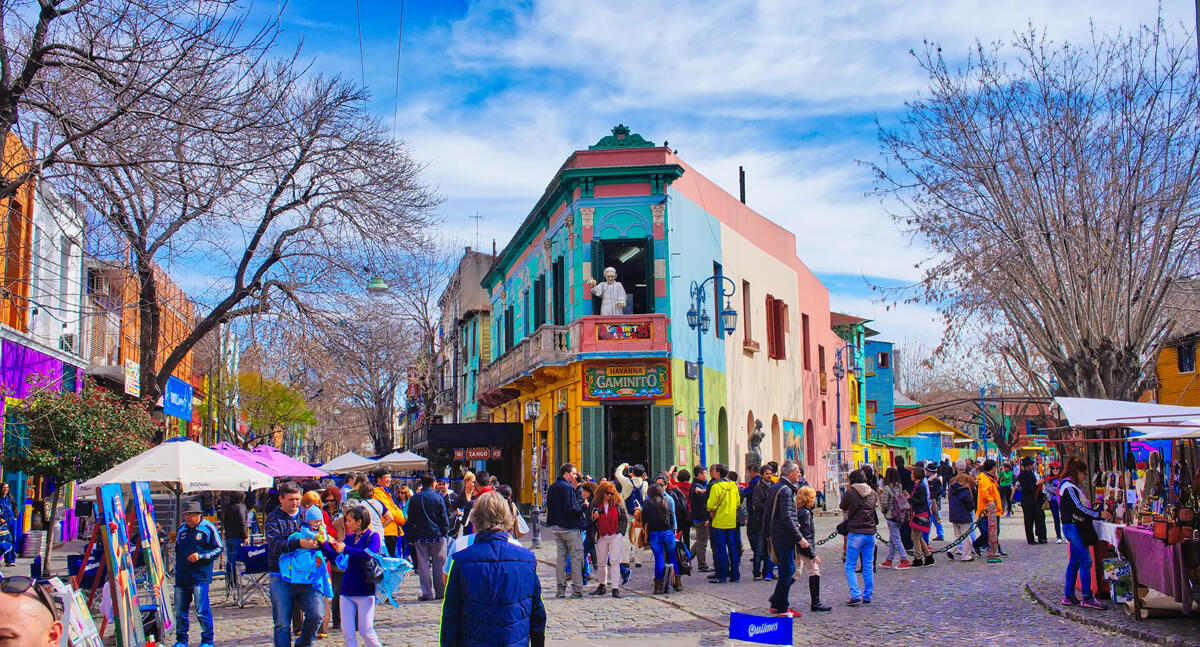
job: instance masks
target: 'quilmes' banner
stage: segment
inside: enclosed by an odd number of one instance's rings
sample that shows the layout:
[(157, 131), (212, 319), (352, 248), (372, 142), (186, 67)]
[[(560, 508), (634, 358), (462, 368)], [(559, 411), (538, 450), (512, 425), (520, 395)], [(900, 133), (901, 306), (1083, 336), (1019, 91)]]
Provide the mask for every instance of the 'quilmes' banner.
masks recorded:
[(731, 640), (770, 645), (792, 645), (793, 629), (793, 617), (767, 617), (735, 612), (730, 613), (729, 636)]

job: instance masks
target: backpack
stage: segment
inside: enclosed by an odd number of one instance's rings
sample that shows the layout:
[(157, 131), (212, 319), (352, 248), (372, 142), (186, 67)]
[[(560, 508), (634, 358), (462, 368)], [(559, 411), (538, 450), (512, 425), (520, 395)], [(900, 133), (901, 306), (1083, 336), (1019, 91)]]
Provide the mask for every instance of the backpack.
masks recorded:
[(897, 489), (894, 493), (891, 504), (893, 521), (900, 525), (907, 522), (912, 516), (912, 509), (908, 495), (902, 487)]
[(684, 529), (690, 527), (690, 518), (687, 501), (682, 492), (677, 489), (672, 487), (667, 489), (667, 493), (671, 498), (674, 503), (674, 510), (677, 528)]
[[(642, 507), (644, 500), (644, 495), (641, 488), (642, 487), (634, 486), (629, 497), (625, 500), (627, 511), (632, 515), (636, 509)], [(645, 485), (645, 481), (643, 481), (643, 485)]]

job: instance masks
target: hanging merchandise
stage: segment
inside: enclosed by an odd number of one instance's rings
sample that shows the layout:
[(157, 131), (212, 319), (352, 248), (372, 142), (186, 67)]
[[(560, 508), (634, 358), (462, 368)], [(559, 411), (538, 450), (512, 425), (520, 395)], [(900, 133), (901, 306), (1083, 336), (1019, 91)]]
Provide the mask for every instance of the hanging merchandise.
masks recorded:
[(110, 574), (109, 581), (113, 613), (116, 623), (117, 647), (142, 647), (145, 638), (136, 589), (132, 556), (128, 547), (129, 541), (120, 484), (109, 484), (97, 489), (100, 506), (100, 521), (107, 569)]
[(161, 546), (148, 482), (135, 482), (132, 484), (134, 508), (139, 531), (142, 562), (146, 564), (147, 576), (147, 585), (151, 590), (156, 608), (156, 616), (158, 623), (158, 630), (161, 635), (168, 635), (174, 625), (174, 615), (172, 611), (171, 598), (165, 584), (166, 572), (164, 567)]

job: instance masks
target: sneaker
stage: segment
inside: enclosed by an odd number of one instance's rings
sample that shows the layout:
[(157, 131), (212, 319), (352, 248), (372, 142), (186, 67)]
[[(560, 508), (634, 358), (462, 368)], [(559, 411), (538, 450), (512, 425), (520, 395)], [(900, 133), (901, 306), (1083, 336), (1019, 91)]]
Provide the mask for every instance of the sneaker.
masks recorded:
[(1107, 609), (1107, 606), (1101, 603), (1093, 597), (1086, 597), (1080, 603), (1080, 607), (1097, 610), (1103, 610)]
[(944, 536), (938, 536), (934, 538), (934, 541), (945, 541), (945, 540)]
[(1064, 606), (1080, 606), (1080, 600), (1073, 596), (1063, 596), (1061, 603)]
[[(201, 643), (200, 647), (214, 647), (213, 643), (209, 642), (205, 642), (207, 643)], [(324, 637), (328, 637), (326, 633)]]
[(560, 599), (565, 598), (566, 598), (566, 591), (562, 589), (560, 589), (556, 591), (555, 597)]
[(729, 581), (725, 578), (716, 578), (710, 577), (707, 581), (712, 584), (723, 584)]
[(572, 595), (572, 599), (581, 599), (583, 598), (583, 594), (582, 590), (578, 589), (577, 589), (573, 591)]
[(418, 596), (417, 600), (420, 601), (431, 601), (433, 597), (429, 596), (423, 594)]
[(818, 601), (811, 604), (811, 611), (816, 612), (824, 612), (831, 611), (832, 607), (828, 605), (821, 603), (818, 599)]
[(893, 564), (891, 559), (888, 559), (881, 563), (880, 562), (880, 567), (883, 568), (892, 568)]
[(974, 561), (974, 556), (967, 556), (969, 557), (959, 559), (960, 562), (967, 562)]
[(763, 579), (761, 575), (753, 575), (752, 579), (754, 580), (752, 581), (760, 581)]
[(613, 598), (620, 598), (622, 597), (619, 592), (619, 589), (615, 588), (611, 590), (611, 594)]
[(899, 565), (894, 568), (901, 570), (912, 568), (912, 564), (907, 560), (902, 560)]
[(764, 581), (773, 581), (777, 578), (772, 574), (767, 574), (762, 577), (763, 582)]
[(700, 572), (710, 572), (712, 569), (705, 565), (700, 565), (697, 570)]
[(176, 642), (174, 646), (175, 647), (189, 647), (187, 643), (183, 642)]
[(1064, 541), (1062, 538), (1057, 538), (1055, 543), (1057, 544), (1061, 544), (1065, 542)]
[(947, 555), (947, 559), (951, 561), (952, 561), (956, 558), (954, 558), (954, 553), (950, 552), (948, 552)]
[(869, 604), (871, 603), (871, 599), (867, 597), (864, 597), (862, 601), (863, 601), (863, 604)]
[(736, 583), (740, 582), (740, 577), (735, 577), (737, 578), (731, 578), (729, 579), (729, 583)]
[(845, 606), (855, 607), (860, 605), (864, 601), (860, 598), (852, 598), (846, 602)]

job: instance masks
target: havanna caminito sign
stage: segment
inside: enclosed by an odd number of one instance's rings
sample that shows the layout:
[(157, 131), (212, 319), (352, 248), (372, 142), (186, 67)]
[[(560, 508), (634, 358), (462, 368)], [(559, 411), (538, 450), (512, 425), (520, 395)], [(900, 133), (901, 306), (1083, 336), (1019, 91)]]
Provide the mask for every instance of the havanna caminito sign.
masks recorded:
[(583, 364), (583, 400), (651, 399), (668, 397), (670, 389), (669, 365), (665, 362), (618, 363), (596, 362), (588, 362)]

